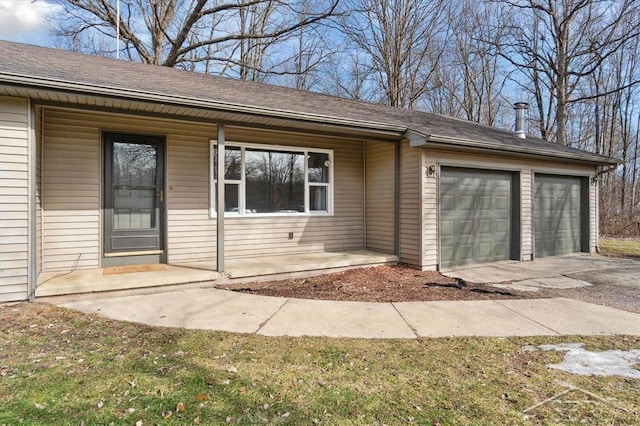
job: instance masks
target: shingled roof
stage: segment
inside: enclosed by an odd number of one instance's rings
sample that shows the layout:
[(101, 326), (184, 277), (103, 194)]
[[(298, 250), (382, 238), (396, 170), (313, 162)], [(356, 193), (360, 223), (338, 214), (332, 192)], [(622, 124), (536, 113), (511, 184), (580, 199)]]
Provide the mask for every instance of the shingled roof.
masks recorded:
[(599, 164), (617, 164), (615, 159), (534, 138), (520, 139), (508, 131), (467, 121), (419, 111), (412, 111), (272, 85), (238, 80), (163, 67), (5, 41), (0, 41), (0, 84), (47, 89), (68, 90), (90, 94), (108, 90), (112, 95), (125, 94), (130, 98), (134, 95), (146, 100), (154, 99), (158, 102), (180, 102), (185, 105), (292, 119), (363, 127), (409, 135), (415, 146), (442, 144), (562, 158)]

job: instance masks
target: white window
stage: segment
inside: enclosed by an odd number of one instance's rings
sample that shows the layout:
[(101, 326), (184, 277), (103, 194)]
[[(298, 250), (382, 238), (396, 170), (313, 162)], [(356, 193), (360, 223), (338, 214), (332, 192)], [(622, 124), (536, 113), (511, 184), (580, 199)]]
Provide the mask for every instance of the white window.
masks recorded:
[[(264, 215), (333, 215), (333, 151), (329, 150), (259, 145), (228, 142), (225, 145), (225, 203), (224, 207), (225, 215), (253, 216)], [(217, 179), (217, 142), (212, 140), (211, 149), (210, 170), (211, 180), (211, 216), (215, 216), (218, 184)]]

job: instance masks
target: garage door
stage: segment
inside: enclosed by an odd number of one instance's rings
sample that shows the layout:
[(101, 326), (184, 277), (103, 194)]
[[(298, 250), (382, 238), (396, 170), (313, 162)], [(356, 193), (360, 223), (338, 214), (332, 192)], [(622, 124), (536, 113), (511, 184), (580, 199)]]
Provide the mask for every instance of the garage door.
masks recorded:
[(535, 251), (536, 257), (540, 257), (567, 254), (581, 251), (581, 189), (582, 181), (581, 177), (536, 174), (534, 186), (534, 205)]
[(508, 172), (443, 167), (441, 171), (440, 188), (440, 264), (444, 267), (472, 263), (506, 260), (511, 259), (512, 231), (513, 226), (512, 209), (514, 204), (512, 198), (513, 174)]

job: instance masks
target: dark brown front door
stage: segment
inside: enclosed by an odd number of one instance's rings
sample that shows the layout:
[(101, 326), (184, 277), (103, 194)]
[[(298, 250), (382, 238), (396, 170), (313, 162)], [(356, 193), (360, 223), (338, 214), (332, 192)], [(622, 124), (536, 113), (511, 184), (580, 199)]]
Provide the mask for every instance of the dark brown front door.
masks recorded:
[[(104, 256), (105, 264), (128, 264), (158, 262), (164, 261), (164, 149), (165, 141), (162, 137), (112, 133), (104, 133), (104, 157), (105, 161), (104, 192)], [(120, 257), (122, 261), (107, 261)]]

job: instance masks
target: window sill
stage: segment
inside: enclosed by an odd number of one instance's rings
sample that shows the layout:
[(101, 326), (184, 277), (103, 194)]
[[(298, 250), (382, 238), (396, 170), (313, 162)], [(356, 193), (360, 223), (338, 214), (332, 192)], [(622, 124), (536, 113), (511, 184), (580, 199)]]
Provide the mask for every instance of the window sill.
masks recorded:
[[(255, 213), (242, 215), (235, 213), (227, 213), (223, 216), (226, 218), (252, 219), (269, 218), (289, 218), (312, 217), (332, 217), (335, 215), (333, 213), (325, 212), (319, 212), (317, 213)], [(212, 219), (217, 218), (217, 214), (213, 213), (210, 213), (210, 218)]]

